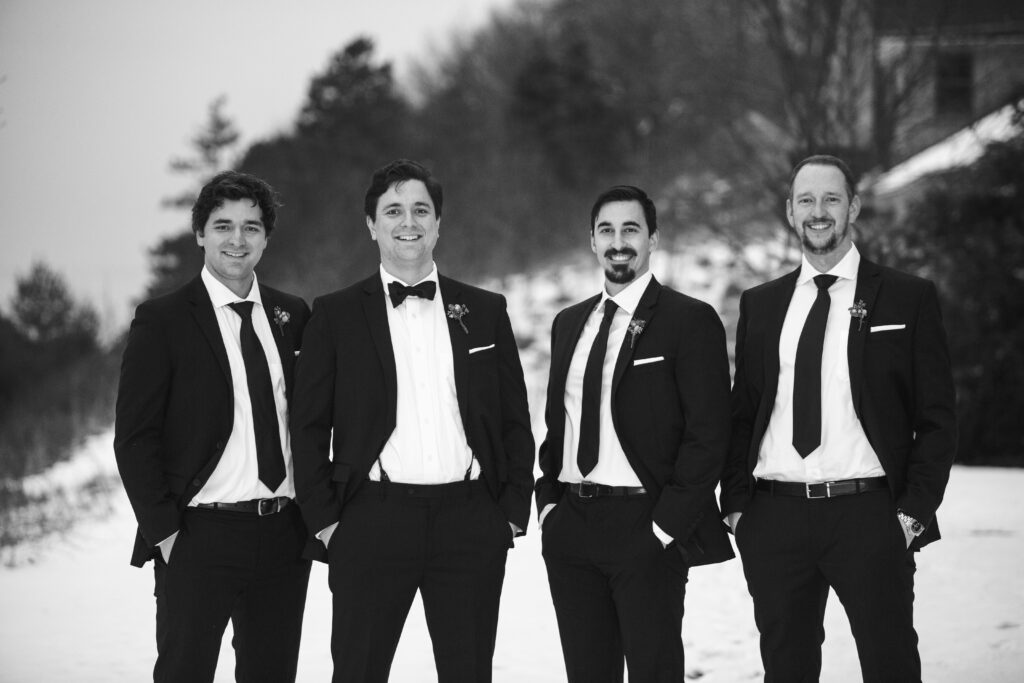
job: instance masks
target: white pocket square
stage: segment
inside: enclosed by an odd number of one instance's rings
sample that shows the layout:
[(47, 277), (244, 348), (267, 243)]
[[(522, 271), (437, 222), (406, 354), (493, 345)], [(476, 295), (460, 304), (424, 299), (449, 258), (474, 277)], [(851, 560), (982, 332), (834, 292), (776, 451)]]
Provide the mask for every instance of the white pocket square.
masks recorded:
[(870, 329), (870, 333), (886, 331), (905, 329), (906, 325), (904, 324), (894, 324), (890, 325), (886, 325), (872, 326)]
[(302, 350), (295, 350), (294, 352), (294, 356), (297, 357), (300, 355), (301, 351)]
[(633, 365), (634, 367), (657, 362), (664, 360), (664, 356), (659, 356), (655, 357), (652, 357), (634, 360)]
[(468, 353), (471, 355), (478, 352), (488, 350), (494, 348), (496, 344), (491, 344), (486, 346), (471, 348)]

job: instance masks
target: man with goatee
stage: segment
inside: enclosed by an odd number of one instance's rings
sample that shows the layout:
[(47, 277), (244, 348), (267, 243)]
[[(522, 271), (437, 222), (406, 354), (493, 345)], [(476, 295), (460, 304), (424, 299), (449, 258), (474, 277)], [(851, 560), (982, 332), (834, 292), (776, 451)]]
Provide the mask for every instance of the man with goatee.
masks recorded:
[(640, 188), (617, 185), (598, 196), (591, 213), (590, 246), (605, 274), (603, 291), (558, 313), (552, 326), (552, 356), (545, 414), (547, 434), (539, 453), (542, 475), (536, 486), (543, 550), (569, 683), (621, 683), (625, 660), (631, 682), (683, 681), (684, 657), (681, 632), (687, 576), (690, 566), (724, 561), (734, 556), (713, 495), (729, 443), (728, 364), (724, 328), (712, 306), (660, 285), (648, 268), (659, 238), (655, 205)]
[(736, 537), (758, 625), (766, 682), (817, 681), (820, 673), (824, 612), (830, 587), (836, 592), (849, 618), (865, 681), (920, 682), (921, 667), (913, 621), (915, 552), (940, 537), (934, 515), (944, 493), (956, 447), (955, 398), (948, 351), (935, 286), (929, 281), (876, 265), (861, 255), (853, 242), (853, 228), (861, 207), (853, 174), (841, 159), (822, 155), (806, 158), (793, 169), (786, 206), (789, 223), (801, 239), (804, 259), (797, 270), (742, 294), (736, 344), (736, 372), (732, 394), (733, 436), (722, 484), (721, 503)]

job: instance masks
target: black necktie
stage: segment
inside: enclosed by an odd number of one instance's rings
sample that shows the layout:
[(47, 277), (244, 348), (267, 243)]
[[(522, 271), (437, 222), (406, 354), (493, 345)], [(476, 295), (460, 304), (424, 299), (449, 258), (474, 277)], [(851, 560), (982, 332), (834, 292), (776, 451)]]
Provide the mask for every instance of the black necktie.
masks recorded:
[(436, 283), (433, 281), (425, 281), (410, 287), (403, 284), (397, 281), (393, 281), (388, 284), (389, 294), (393, 307), (398, 307), (408, 296), (414, 296), (425, 299), (433, 300), (436, 292)]
[(273, 493), (285, 478), (285, 467), (271, 377), (265, 353), (255, 331), (251, 317), (253, 301), (230, 303), (231, 308), (241, 317), (240, 344), (245, 368), (250, 399), (252, 407), (259, 478)]
[(584, 374), (579, 442), (577, 456), (577, 465), (584, 478), (597, 466), (600, 441), (600, 414), (602, 378), (610, 327), (617, 305), (610, 298), (605, 303), (604, 314), (589, 354)]
[(833, 275), (818, 275), (813, 279), (818, 289), (816, 298), (808, 314), (799, 339), (795, 362), (793, 400), (793, 445), (803, 459), (820, 445), (822, 416), (821, 407), (821, 373), (822, 353), (830, 302), (829, 288), (838, 278)]

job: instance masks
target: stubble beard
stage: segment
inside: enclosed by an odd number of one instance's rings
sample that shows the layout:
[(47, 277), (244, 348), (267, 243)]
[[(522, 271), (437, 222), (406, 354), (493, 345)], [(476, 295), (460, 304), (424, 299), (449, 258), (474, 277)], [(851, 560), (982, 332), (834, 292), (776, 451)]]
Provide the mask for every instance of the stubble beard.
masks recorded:
[(825, 255), (834, 251), (846, 236), (849, 230), (849, 224), (848, 220), (843, 220), (840, 229), (840, 222), (834, 222), (834, 228), (829, 238), (823, 244), (812, 242), (810, 235), (813, 233), (807, 224), (815, 221), (809, 220), (805, 222), (801, 238), (802, 245), (807, 252), (816, 255)]

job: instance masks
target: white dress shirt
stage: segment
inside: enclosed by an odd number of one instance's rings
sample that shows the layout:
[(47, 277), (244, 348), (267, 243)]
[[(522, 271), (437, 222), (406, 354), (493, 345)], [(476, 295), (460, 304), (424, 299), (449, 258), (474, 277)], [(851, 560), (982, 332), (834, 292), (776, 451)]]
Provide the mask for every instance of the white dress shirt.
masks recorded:
[[(612, 422), (611, 403), (611, 387), (615, 365), (630, 322), (641, 298), (652, 278), (650, 270), (639, 277), (613, 297), (603, 292), (601, 300), (590, 314), (574, 350), (566, 381), (564, 397), (565, 419), (562, 466), (558, 479), (569, 484), (586, 481), (612, 486), (642, 486), (627, 459)], [(618, 307), (612, 319), (602, 371), (599, 423), (600, 436), (597, 466), (584, 478), (578, 467), (576, 460), (580, 436), (583, 384), (586, 365), (604, 313), (605, 304), (610, 298)]]
[[(220, 282), (204, 267), (201, 277), (210, 297), (226, 351), (232, 380), (233, 404), (233, 427), (222, 456), (210, 477), (190, 503), (233, 502), (282, 496), (294, 499), (294, 479), (288, 427), (288, 409), (283, 368), (270, 324), (264, 310), (255, 274), (249, 295), (243, 300)], [(286, 476), (275, 492), (270, 490), (259, 478), (253, 418), (245, 366), (240, 344), (241, 317), (228, 305), (240, 301), (250, 301), (254, 303), (251, 314), (254, 330), (267, 358), (272, 384), (282, 450), (285, 460)]]
[[(884, 471), (854, 411), (848, 365), (848, 338), (860, 256), (854, 245), (849, 251), (828, 273), (839, 277), (829, 290), (831, 300), (823, 346), (821, 375), (822, 435), (821, 444), (805, 458), (801, 458), (792, 444), (794, 370), (797, 346), (806, 319), (818, 291), (813, 279), (819, 272), (804, 258), (779, 341), (780, 370), (773, 413), (760, 447), (754, 474), (756, 478), (791, 482), (816, 483), (856, 478), (884, 476)], [(867, 327), (858, 332), (855, 324), (854, 333), (868, 334)]]
[[(387, 296), (388, 283), (395, 281), (410, 286), (388, 273), (382, 265), (380, 271), (385, 293), (388, 320), (397, 373), (396, 427), (370, 471), (369, 478), (379, 482), (381, 465), (391, 481), (418, 484), (439, 484), (465, 480), (467, 469), (472, 466), (471, 479), (479, 477), (480, 469), (467, 442), (457, 398), (450, 331), (439, 287), (433, 301), (410, 295), (396, 308)], [(420, 281), (438, 283), (436, 264), (428, 276)]]
[[(562, 465), (558, 480), (568, 483), (592, 482), (612, 486), (643, 486), (629, 462), (619, 440), (612, 421), (611, 404), (611, 388), (615, 366), (631, 320), (642, 296), (654, 275), (649, 271), (636, 279), (614, 296), (609, 296), (606, 291), (587, 319), (574, 351), (567, 376), (564, 396), (565, 420)], [(610, 298), (618, 307), (612, 318), (602, 372), (599, 429), (600, 438), (597, 465), (585, 479), (579, 469), (577, 456), (582, 409), (583, 383), (586, 365), (603, 316), (606, 303)], [(652, 521), (653, 532), (664, 545), (668, 545), (673, 539)], [(539, 514), (539, 522), (542, 527), (545, 517), (556, 504), (548, 504)]]

